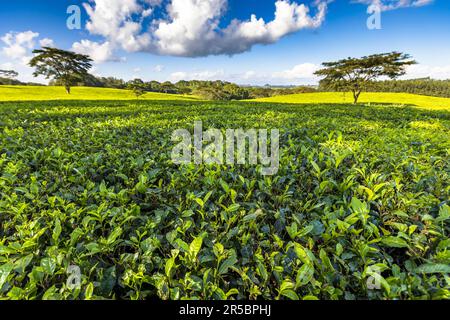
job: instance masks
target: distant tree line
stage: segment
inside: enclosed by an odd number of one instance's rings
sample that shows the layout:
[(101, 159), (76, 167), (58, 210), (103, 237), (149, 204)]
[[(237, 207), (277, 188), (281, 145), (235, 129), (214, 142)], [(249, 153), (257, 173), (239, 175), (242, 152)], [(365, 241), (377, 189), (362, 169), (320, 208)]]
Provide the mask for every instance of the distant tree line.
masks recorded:
[(367, 91), (372, 92), (402, 92), (406, 93), (419, 94), (431, 96), (444, 97), (450, 98), (450, 80), (436, 80), (428, 78), (420, 78), (422, 79), (405, 80), (379, 81), (370, 83), (367, 87)]
[[(132, 90), (138, 97), (146, 92), (150, 92), (174, 94), (196, 95), (208, 100), (217, 100), (221, 101), (238, 100), (260, 98), (298, 93), (305, 93), (318, 91), (315, 88), (306, 86), (283, 88), (276, 88), (268, 86), (260, 87), (254, 87), (240, 86), (230, 82), (218, 80), (212, 81), (193, 80), (189, 81), (182, 80), (174, 83), (168, 81), (164, 82), (152, 81), (146, 82), (141, 79), (135, 79), (128, 81), (112, 77), (97, 77), (90, 74), (82, 79), (74, 83), (74, 86), (99, 87), (105, 88), (126, 89)], [(49, 85), (54, 86), (60, 86), (64, 84), (58, 80), (51, 80)]]
[(305, 86), (283, 87), (276, 87), (266, 86), (264, 87), (254, 87), (248, 88), (250, 91), (250, 95), (252, 99), (263, 98), (274, 96), (287, 95), (293, 94), (308, 93), (313, 93), (319, 90), (312, 86)]
[[(429, 78), (418, 78), (420, 79), (402, 80), (395, 80), (373, 81), (366, 84), (365, 91), (370, 92), (383, 92), (406, 93), (425, 95), (429, 96), (444, 97), (450, 98), (450, 80), (436, 80)], [(319, 85), (319, 91), (325, 92), (330, 90), (327, 85)], [(336, 90), (341, 92), (346, 90)]]
[[(123, 79), (119, 79), (112, 77), (96, 77), (88, 73), (83, 79), (79, 79), (78, 81), (74, 82), (73, 86), (97, 87), (106, 88), (122, 89), (126, 89), (128, 83), (122, 80)], [(49, 86), (63, 86), (62, 81), (58, 79), (53, 79), (49, 81)]]
[(37, 86), (35, 85), (40, 85), (42, 84), (34, 83), (25, 83), (15, 79), (19, 74), (16, 71), (12, 70), (0, 70), (0, 85), (30, 85)]
[(28, 82), (24, 82), (14, 79), (2, 77), (0, 77), (0, 85), (5, 85), (12, 86), (10, 85), (27, 86), (45, 86), (44, 84), (40, 83)]

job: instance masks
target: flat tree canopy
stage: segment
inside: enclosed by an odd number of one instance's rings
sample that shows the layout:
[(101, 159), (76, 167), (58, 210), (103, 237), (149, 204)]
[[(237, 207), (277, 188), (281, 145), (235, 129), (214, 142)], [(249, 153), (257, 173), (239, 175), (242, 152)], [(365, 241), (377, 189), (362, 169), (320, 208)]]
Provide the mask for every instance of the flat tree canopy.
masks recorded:
[(92, 60), (89, 56), (76, 53), (55, 48), (47, 47), (43, 47), (42, 49), (33, 51), (36, 56), (30, 61), (29, 65), (35, 68), (34, 76), (43, 75), (48, 79), (51, 78), (60, 82), (64, 85), (68, 94), (70, 94), (70, 89), (72, 85), (88, 76), (88, 71), (92, 66), (91, 64)]
[(16, 71), (12, 70), (0, 70), (0, 77), (12, 78), (16, 78), (18, 75), (18, 73)]
[(324, 68), (315, 72), (316, 75), (324, 77), (320, 82), (320, 85), (329, 89), (342, 91), (345, 90), (352, 91), (355, 105), (357, 103), (361, 93), (369, 83), (381, 77), (386, 77), (394, 79), (406, 73), (406, 66), (416, 64), (416, 61), (412, 60), (410, 55), (397, 52), (391, 52), (367, 56), (360, 58), (349, 58), (340, 60), (336, 62), (327, 62), (323, 63)]

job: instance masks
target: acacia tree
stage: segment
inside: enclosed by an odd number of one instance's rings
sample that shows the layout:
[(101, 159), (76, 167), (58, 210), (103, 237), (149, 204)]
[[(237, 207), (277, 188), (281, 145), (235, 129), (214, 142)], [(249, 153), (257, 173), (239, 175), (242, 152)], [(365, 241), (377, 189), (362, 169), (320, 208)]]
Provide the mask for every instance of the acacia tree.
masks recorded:
[(346, 91), (352, 91), (355, 105), (357, 103), (361, 93), (370, 83), (382, 77), (386, 77), (393, 79), (406, 74), (406, 66), (416, 64), (416, 61), (412, 60), (410, 55), (398, 52), (392, 52), (367, 56), (360, 58), (349, 58), (340, 60), (336, 62), (327, 62), (323, 63), (324, 68), (315, 72), (316, 75), (324, 77), (320, 82), (321, 87), (333, 90)]
[(68, 94), (71, 92), (71, 86), (88, 76), (88, 72), (92, 65), (92, 60), (89, 56), (76, 53), (55, 48), (48, 47), (44, 47), (41, 49), (32, 51), (35, 55), (31, 60), (29, 64), (30, 66), (35, 68), (34, 76), (42, 75), (49, 79), (51, 78), (63, 84)]
[(4, 77), (10, 79), (15, 78), (19, 75), (16, 71), (12, 70), (0, 70), (0, 77)]

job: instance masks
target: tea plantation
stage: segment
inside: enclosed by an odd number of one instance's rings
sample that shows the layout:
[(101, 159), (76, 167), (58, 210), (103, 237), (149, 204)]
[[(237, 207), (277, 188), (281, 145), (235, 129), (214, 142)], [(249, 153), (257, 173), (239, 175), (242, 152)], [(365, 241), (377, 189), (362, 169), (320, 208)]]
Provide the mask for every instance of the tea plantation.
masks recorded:
[[(0, 102), (0, 299), (365, 299), (450, 299), (450, 106), (436, 109), (389, 105), (305, 104), (241, 102), (157, 101), (126, 101)], [(280, 169), (276, 176), (261, 176), (256, 166), (176, 165), (171, 162), (172, 131), (183, 128), (192, 130), (195, 120), (202, 120), (205, 128), (278, 128), (280, 132)], [(70, 265), (81, 270), (81, 285), (74, 288), (68, 283)]]
[[(64, 89), (62, 87), (52, 86), (4, 86), (0, 85), (0, 101), (27, 101), (70, 100), (131, 100), (136, 98), (132, 91), (121, 89), (85, 87), (73, 87), (70, 95), (66, 94)], [(148, 92), (141, 96), (140, 99), (157, 100), (198, 100), (195, 96), (168, 94), (152, 92)]]

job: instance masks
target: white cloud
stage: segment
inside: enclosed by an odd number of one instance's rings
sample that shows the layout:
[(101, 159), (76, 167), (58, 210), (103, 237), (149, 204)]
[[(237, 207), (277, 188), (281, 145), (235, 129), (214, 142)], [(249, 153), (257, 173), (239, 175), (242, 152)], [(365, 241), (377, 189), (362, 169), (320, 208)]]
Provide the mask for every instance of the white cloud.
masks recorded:
[(288, 80), (311, 79), (317, 79), (317, 78), (314, 74), (319, 68), (320, 67), (316, 65), (311, 63), (303, 63), (305, 64), (300, 64), (295, 66), (291, 69), (273, 73), (273, 78), (285, 79)]
[[(92, 0), (95, 6), (85, 3), (84, 6), (90, 19), (86, 26), (87, 30), (92, 34), (96, 35), (100, 35), (108, 39), (110, 43), (119, 44), (128, 51), (137, 51), (141, 48), (150, 44), (150, 36), (147, 34), (139, 34), (142, 28), (141, 21), (134, 21), (132, 16), (137, 14), (147, 16), (148, 12), (146, 8), (139, 4), (137, 0)], [(149, 1), (144, 2), (149, 3)]]
[(72, 50), (77, 53), (87, 55), (91, 57), (95, 63), (114, 62), (118, 62), (123, 61), (123, 58), (119, 58), (114, 55), (114, 47), (111, 43), (107, 41), (103, 43), (99, 43), (94, 41), (86, 40), (82, 40), (79, 42), (75, 42), (72, 46)]
[(161, 19), (148, 19), (151, 14), (149, 10), (162, 5), (162, 0), (90, 0), (91, 4), (84, 4), (89, 18), (86, 29), (92, 34), (102, 36), (114, 47), (121, 48), (129, 52), (135, 52), (139, 51), (165, 55), (192, 57), (224, 54), (229, 55), (241, 53), (249, 50), (256, 44), (268, 44), (276, 42), (286, 35), (308, 28), (318, 28), (324, 20), (327, 7), (327, 0), (316, 0), (317, 9), (313, 16), (310, 12), (310, 7), (287, 0), (276, 0), (275, 5), (275, 17), (273, 21), (267, 22), (253, 14), (248, 21), (233, 20), (228, 26), (222, 28), (218, 27), (226, 11), (228, 0), (169, 0), (166, 8), (161, 8), (165, 13)]
[(419, 7), (427, 5), (432, 3), (435, 0), (354, 0), (354, 2), (359, 3), (365, 4), (370, 6), (370, 5), (379, 7), (382, 11), (386, 11), (393, 10), (401, 8), (414, 7)]
[(189, 80), (190, 78), (189, 74), (186, 72), (178, 71), (180, 72), (175, 72), (171, 74), (169, 79), (172, 81)]
[(0, 64), (0, 69), (5, 70), (10, 70), (14, 68), (14, 64), (11, 63), (11, 62), (8, 62)]
[(16, 33), (14, 32), (10, 32), (4, 35), (1, 39), (5, 45), (2, 49), (2, 54), (8, 58), (15, 60), (19, 60), (25, 64), (28, 62), (31, 57), (31, 51), (35, 45), (35, 40), (39, 35), (39, 33), (28, 31)]
[(319, 80), (313, 73), (320, 68), (316, 65), (311, 63), (304, 63), (287, 70), (274, 72), (267, 72), (250, 70), (238, 73), (233, 73), (227, 72), (222, 69), (217, 70), (185, 71), (180, 71), (170, 74), (167, 80), (175, 82), (181, 80), (219, 80), (228, 81), (240, 84), (246, 84), (263, 85), (268, 83), (282, 85), (308, 85), (317, 84)]
[(165, 69), (163, 65), (156, 65), (153, 69), (153, 71), (159, 73), (163, 71), (165, 70), (163, 69)]
[(425, 78), (429, 77), (434, 79), (443, 80), (450, 79), (450, 65), (444, 66), (434, 66), (419, 64), (417, 65), (412, 65), (407, 68), (407, 74), (401, 78), (406, 79)]
[[(321, 67), (312, 63), (303, 63), (286, 70), (271, 72), (258, 71), (250, 70), (239, 73), (233, 73), (227, 72), (222, 69), (216, 70), (184, 71), (180, 71), (170, 74), (167, 79), (160, 79), (164, 81), (167, 80), (175, 82), (181, 80), (219, 80), (228, 81), (240, 84), (260, 85), (264, 85), (268, 83), (274, 85), (317, 85), (320, 79), (313, 74)], [(450, 79), (450, 65), (444, 66), (412, 65), (407, 68), (407, 74), (399, 79), (409, 79), (424, 78), (428, 77), (441, 80)]]
[(258, 73), (252, 70), (248, 71), (246, 71), (242, 76), (242, 78), (247, 80), (250, 79), (254, 78), (258, 76)]
[[(4, 44), (0, 51), (1, 55), (9, 60), (1, 65), (2, 68), (16, 70), (19, 74), (18, 80), (30, 82), (39, 82), (44, 83), (47, 81), (42, 77), (34, 78), (33, 74), (33, 68), (29, 67), (28, 64), (33, 55), (32, 50), (36, 48), (39, 36), (39, 33), (31, 31), (25, 31), (23, 32), (9, 32), (0, 38), (2, 44)], [(39, 41), (40, 46), (53, 44), (52, 40), (48, 38), (44, 38)]]
[(45, 39), (40, 40), (40, 42), (39, 42), (41, 47), (54, 47), (55, 45), (53, 40), (48, 38), (43, 38)]
[(227, 78), (227, 76), (224, 71), (225, 70), (205, 70), (201, 71), (189, 72), (178, 71), (180, 72), (175, 72), (170, 74), (169, 80), (174, 82), (182, 80), (200, 80), (209, 81), (223, 79)]

